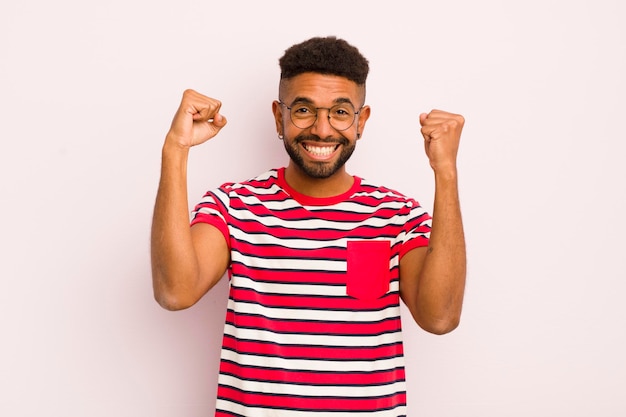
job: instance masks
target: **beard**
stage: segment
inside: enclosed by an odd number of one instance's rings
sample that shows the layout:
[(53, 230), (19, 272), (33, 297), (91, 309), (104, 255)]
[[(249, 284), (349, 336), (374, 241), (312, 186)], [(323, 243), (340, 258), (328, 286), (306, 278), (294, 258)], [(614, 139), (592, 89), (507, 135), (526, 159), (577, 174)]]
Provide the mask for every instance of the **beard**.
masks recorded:
[[(312, 178), (321, 179), (329, 178), (343, 167), (350, 158), (356, 147), (356, 143), (351, 143), (345, 138), (322, 140), (318, 136), (310, 135), (297, 136), (292, 142), (284, 138), (284, 144), (286, 151), (293, 162), (307, 175)], [(302, 150), (300, 143), (308, 140), (323, 143), (333, 143), (343, 145), (338, 158), (334, 161), (316, 161), (307, 163), (302, 155)]]

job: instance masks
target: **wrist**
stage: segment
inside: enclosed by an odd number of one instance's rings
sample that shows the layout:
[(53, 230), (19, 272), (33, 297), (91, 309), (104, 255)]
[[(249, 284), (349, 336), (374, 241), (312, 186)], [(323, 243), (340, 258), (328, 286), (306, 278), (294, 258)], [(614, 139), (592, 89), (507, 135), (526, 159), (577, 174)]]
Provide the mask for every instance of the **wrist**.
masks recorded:
[(189, 148), (181, 145), (175, 142), (166, 141), (162, 149), (162, 170), (169, 172), (180, 172), (186, 175), (189, 151)]
[(163, 156), (168, 155), (176, 155), (187, 156), (189, 152), (190, 146), (185, 145), (179, 140), (172, 135), (168, 134), (163, 145), (162, 150)]
[(446, 180), (451, 181), (456, 181), (458, 177), (458, 172), (455, 164), (447, 166), (441, 166), (433, 167), (434, 174), (436, 179)]

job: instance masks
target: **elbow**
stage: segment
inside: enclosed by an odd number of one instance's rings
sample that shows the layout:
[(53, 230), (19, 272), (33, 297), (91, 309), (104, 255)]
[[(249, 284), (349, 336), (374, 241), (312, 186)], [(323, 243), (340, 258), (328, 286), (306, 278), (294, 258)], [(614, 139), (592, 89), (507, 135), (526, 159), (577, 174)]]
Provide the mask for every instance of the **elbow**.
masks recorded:
[(156, 302), (164, 309), (170, 311), (177, 311), (186, 309), (194, 305), (198, 300), (188, 284), (181, 285), (181, 282), (184, 283), (192, 282), (192, 279), (182, 279), (186, 275), (180, 272), (176, 273), (177, 279), (172, 279), (172, 274), (168, 274), (167, 271), (153, 264), (152, 276), (153, 292), (153, 296)]
[(174, 294), (169, 294), (163, 291), (156, 291), (155, 289), (154, 294), (155, 301), (164, 309), (170, 311), (177, 311), (186, 309), (190, 307), (196, 303), (185, 299)]
[(424, 330), (432, 334), (439, 335), (445, 335), (455, 330), (460, 325), (460, 314), (448, 314), (435, 316), (424, 314), (420, 315), (414, 313), (413, 317), (416, 323)]
[(167, 285), (165, 280), (161, 279), (153, 274), (153, 295), (156, 302), (164, 309), (170, 311), (177, 311), (187, 309), (196, 303), (198, 299), (193, 299), (188, 293), (175, 286)]
[(437, 335), (444, 335), (450, 333), (456, 329), (460, 325), (460, 321), (457, 317), (457, 319), (439, 320), (433, 320), (425, 322), (418, 322), (418, 325), (424, 330), (432, 334)]

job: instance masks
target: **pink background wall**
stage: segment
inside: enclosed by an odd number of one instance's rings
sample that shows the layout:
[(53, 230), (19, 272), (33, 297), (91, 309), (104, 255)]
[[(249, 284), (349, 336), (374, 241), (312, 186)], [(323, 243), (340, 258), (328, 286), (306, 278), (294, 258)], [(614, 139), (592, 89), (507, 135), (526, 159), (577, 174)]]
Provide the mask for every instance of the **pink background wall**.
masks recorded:
[(29, 2), (4, 2), (0, 7), (0, 188), (2, 195), (0, 229), (2, 290), (0, 294), (0, 416), (119, 417), (210, 416), (214, 403), (215, 379), (226, 292), (224, 282), (192, 309), (177, 313), (165, 312), (152, 300), (149, 264), (149, 230), (160, 165), (160, 147), (183, 90), (190, 87), (220, 99), (229, 124), (216, 139), (192, 152), (189, 173), (190, 204), (223, 181), (244, 179), (287, 161), (275, 134), (270, 107), (277, 94), (278, 59), (288, 46), (314, 35), (336, 34), (357, 45), (372, 62), (367, 101), (373, 112), (348, 170), (416, 197), (427, 207), (432, 207), (433, 182), (419, 134), (418, 114), (436, 107), (464, 114), (467, 120), (459, 160), (462, 201), (468, 241), (469, 271), (465, 310), (460, 329), (444, 337), (431, 336), (405, 320), (411, 417), (625, 416), (626, 286), (624, 123), (626, 87), (626, 5), (618, 0), (500, 2), (484, 0), (365, 2), (120, 1), (97, 2), (36, 0)]

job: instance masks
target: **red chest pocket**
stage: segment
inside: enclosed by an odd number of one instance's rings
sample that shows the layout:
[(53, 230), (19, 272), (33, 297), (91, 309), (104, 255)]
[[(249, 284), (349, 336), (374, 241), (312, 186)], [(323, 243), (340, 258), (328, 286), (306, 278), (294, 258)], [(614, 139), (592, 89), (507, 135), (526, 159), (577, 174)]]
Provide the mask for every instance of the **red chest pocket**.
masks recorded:
[(348, 241), (347, 246), (347, 295), (358, 299), (367, 300), (373, 300), (381, 297), (389, 291), (390, 277), (390, 242), (385, 240), (371, 240), (367, 241)]

